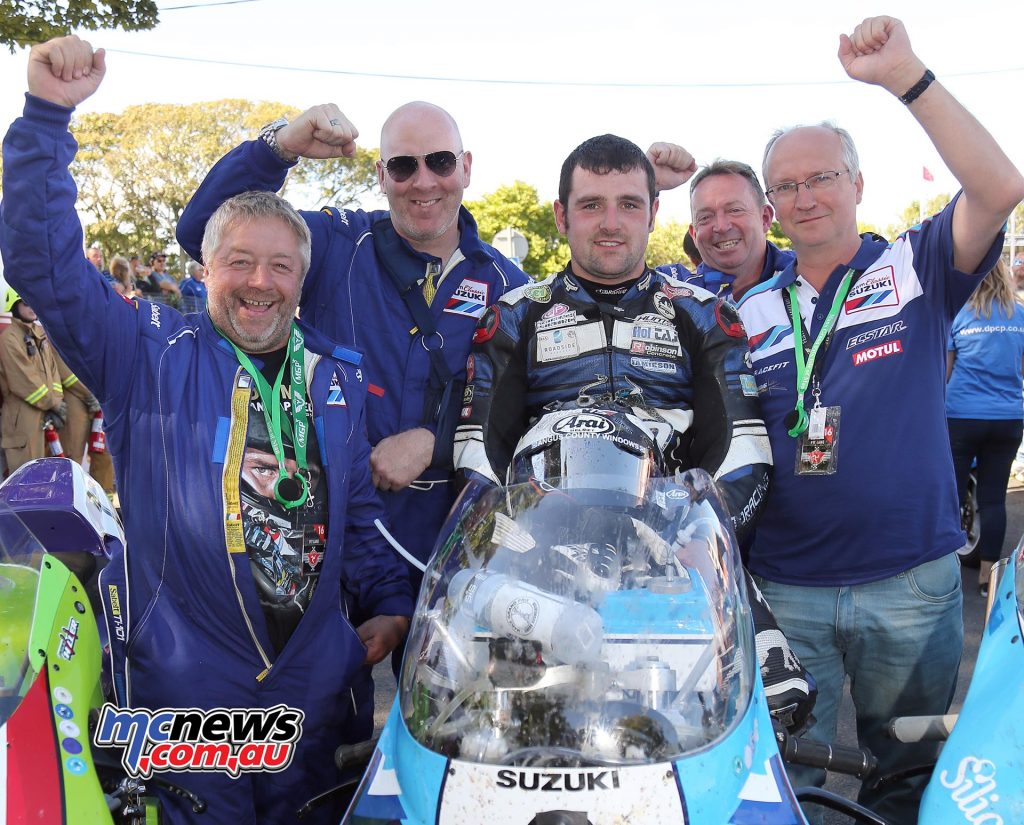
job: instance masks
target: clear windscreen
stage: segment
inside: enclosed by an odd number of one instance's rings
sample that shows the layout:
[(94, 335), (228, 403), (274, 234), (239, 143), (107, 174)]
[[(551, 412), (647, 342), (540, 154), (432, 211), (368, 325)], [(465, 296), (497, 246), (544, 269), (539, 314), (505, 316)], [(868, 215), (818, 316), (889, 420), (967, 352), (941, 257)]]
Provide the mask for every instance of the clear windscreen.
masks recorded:
[(471, 487), (461, 496), (442, 534), (447, 537), (427, 571), (407, 649), (402, 676), (402, 714), (411, 733), (422, 745), (451, 758), (506, 765), (626, 765), (665, 761), (705, 747), (724, 736), (748, 705), (756, 659), (735, 540), (711, 477), (702, 471), (691, 471), (671, 479), (656, 479), (630, 507), (619, 499), (590, 495), (579, 479), (565, 486), (552, 479), (506, 487)]
[(44, 559), (43, 547), (5, 502), (0, 502), (0, 725), (4, 724), (13, 713), (31, 682), (28, 650), (30, 634), (35, 607), (40, 569)]
[(1022, 538), (1015, 551), (1014, 577), (1014, 587), (1017, 604), (1018, 614), (1018, 619), (1022, 632), (1024, 632), (1024, 538)]

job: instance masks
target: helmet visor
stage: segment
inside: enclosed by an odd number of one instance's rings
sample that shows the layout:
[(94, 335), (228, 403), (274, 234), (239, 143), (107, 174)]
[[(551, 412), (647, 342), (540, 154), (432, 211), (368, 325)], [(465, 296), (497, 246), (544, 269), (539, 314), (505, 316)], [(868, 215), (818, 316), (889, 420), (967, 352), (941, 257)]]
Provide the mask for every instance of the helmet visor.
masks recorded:
[(602, 437), (575, 437), (563, 436), (517, 457), (514, 471), (515, 481), (525, 481), (533, 478), (572, 495), (581, 504), (635, 507), (644, 500), (656, 464), (652, 450), (632, 440), (611, 435)]

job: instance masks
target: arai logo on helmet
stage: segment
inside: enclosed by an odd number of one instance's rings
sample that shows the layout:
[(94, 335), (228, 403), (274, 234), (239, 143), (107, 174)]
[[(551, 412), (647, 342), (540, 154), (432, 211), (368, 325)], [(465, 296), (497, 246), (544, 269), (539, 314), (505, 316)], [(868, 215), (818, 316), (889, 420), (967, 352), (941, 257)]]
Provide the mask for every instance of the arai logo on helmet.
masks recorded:
[(587, 413), (577, 413), (561, 419), (554, 424), (552, 428), (554, 432), (560, 435), (574, 437), (589, 435), (607, 435), (615, 432), (616, 428), (613, 422), (601, 416)]

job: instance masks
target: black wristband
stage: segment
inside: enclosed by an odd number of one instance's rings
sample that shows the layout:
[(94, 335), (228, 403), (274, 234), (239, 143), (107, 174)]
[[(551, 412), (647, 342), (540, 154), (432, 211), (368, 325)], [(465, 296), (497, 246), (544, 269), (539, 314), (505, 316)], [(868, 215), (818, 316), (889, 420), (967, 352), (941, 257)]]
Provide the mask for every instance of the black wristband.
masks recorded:
[(935, 80), (935, 76), (931, 70), (926, 69), (920, 80), (898, 99), (904, 104), (909, 105), (917, 99), (930, 85)]

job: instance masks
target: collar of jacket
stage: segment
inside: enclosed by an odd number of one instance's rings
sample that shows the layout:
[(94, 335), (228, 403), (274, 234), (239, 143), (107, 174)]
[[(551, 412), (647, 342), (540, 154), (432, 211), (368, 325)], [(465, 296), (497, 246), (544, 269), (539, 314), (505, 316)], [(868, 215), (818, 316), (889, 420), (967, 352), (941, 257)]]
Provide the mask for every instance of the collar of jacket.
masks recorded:
[[(303, 334), (305, 350), (323, 356), (331, 357), (343, 362), (358, 366), (363, 356), (360, 351), (333, 343), (314, 328), (306, 324), (300, 319), (295, 320)], [(230, 344), (214, 327), (208, 312), (204, 312), (198, 315), (198, 333), (202, 340), (216, 350), (223, 353), (233, 362), (237, 362), (237, 358)]]
[[(565, 287), (569, 292), (582, 294), (590, 298), (589, 292), (585, 289), (579, 281), (579, 277), (573, 272), (571, 262), (556, 277), (563, 281)], [(649, 268), (645, 268), (644, 273), (632, 288), (640, 292), (646, 292), (656, 280), (656, 271)], [(609, 286), (614, 286), (614, 284), (609, 284)]]
[[(858, 250), (849, 262), (839, 265), (834, 269), (852, 269), (862, 272), (868, 269), (889, 245), (884, 239), (878, 240), (869, 233), (865, 233), (861, 238), (861, 244)], [(795, 256), (788, 264), (771, 285), (771, 290), (782, 290), (797, 280), (797, 260)]]

